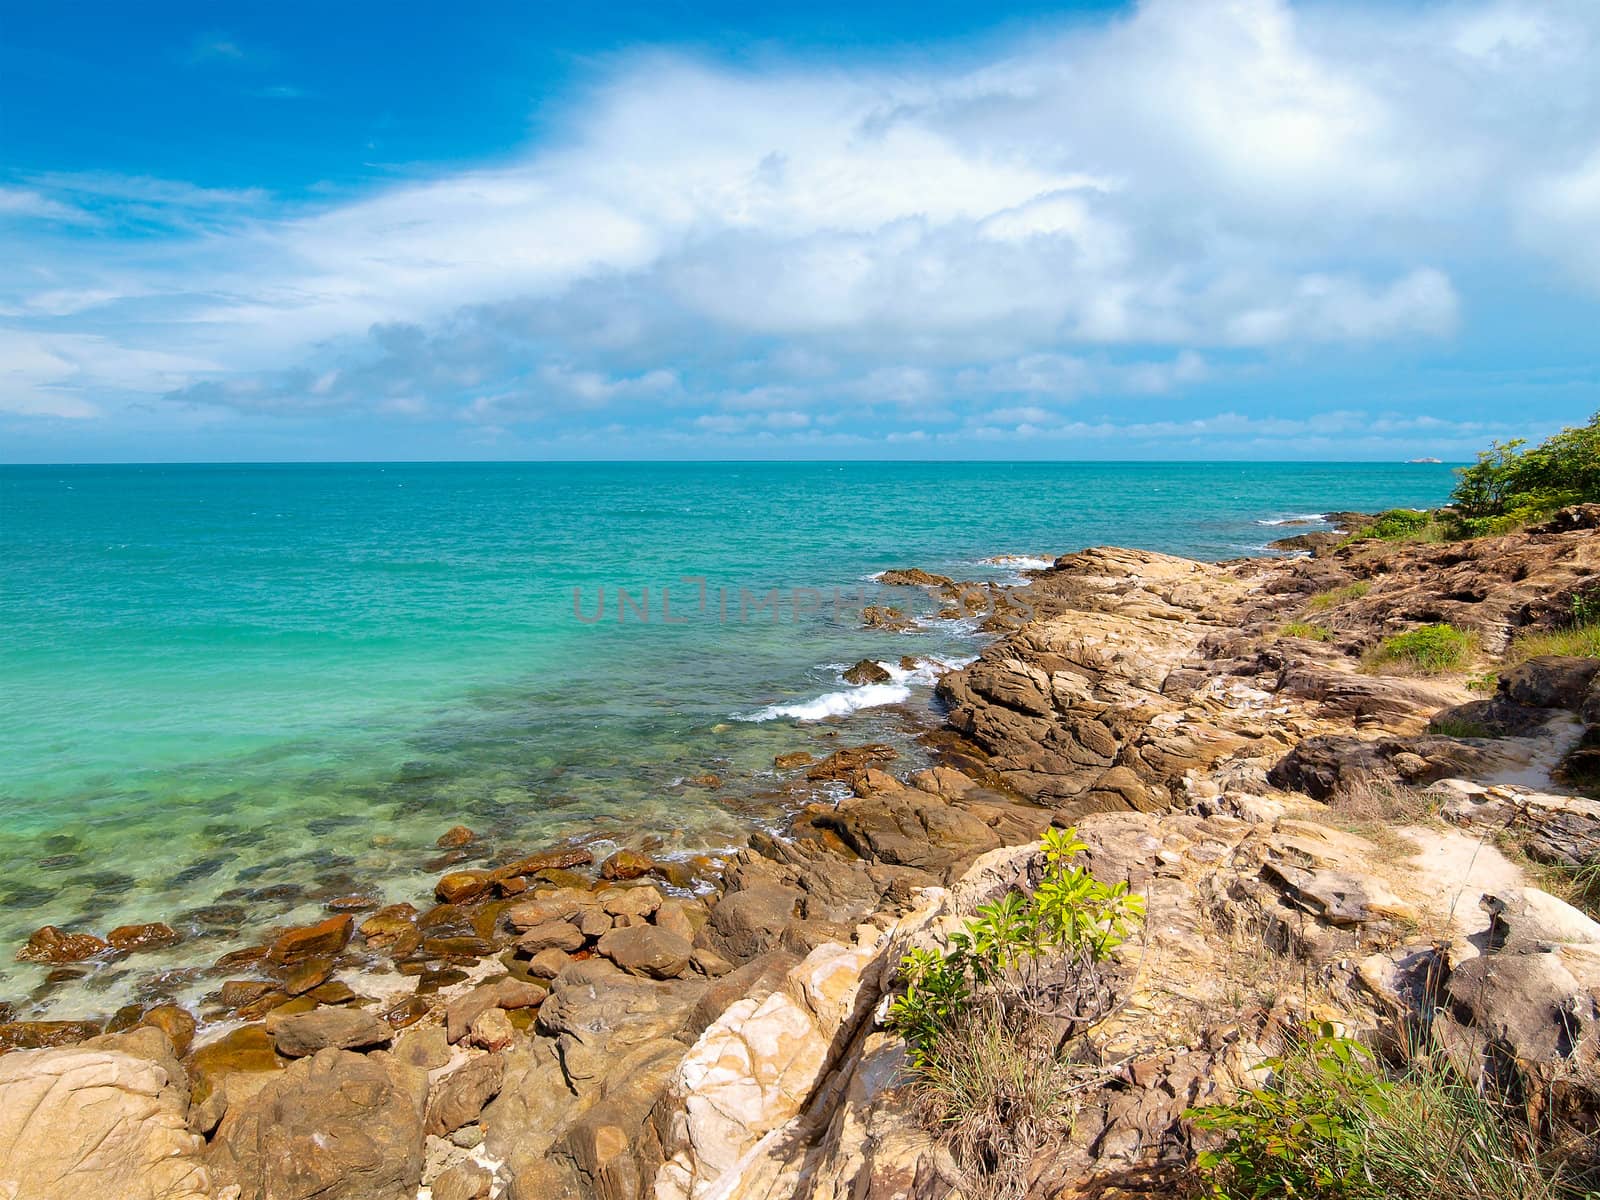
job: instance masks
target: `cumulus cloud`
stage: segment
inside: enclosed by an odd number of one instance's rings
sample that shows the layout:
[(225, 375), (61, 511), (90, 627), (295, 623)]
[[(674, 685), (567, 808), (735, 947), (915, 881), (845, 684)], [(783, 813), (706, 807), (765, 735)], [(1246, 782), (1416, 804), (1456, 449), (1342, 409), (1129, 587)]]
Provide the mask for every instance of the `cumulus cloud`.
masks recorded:
[(85, 211), (112, 222), (163, 211), (163, 234), (90, 255), (69, 240), (27, 243), (28, 267), (0, 289), (14, 338), (67, 367), (51, 373), (39, 358), (10, 385), (14, 412), (23, 392), (167, 396), (169, 404), (244, 413), (364, 413), (374, 419), (442, 418), (496, 427), (651, 420), (689, 435), (816, 435), (836, 420), (879, 413), (898, 434), (1052, 427), (1062, 405), (1167, 396), (1321, 347), (1442, 346), (1459, 333), (1476, 300), (1460, 279), (1492, 242), (1506, 271), (1559, 274), (1600, 292), (1600, 95), (1587, 82), (1600, 42), (1600, 11), (1585, 0), (1459, 2), (1406, 10), (1248, 0), (1148, 0), (1128, 14), (1032, 35), (959, 66), (790, 67), (756, 73), (667, 53), (635, 56), (570, 100), (556, 135), (509, 164), (401, 183), (347, 202), (294, 210), (257, 193), (214, 193), (145, 181), (32, 180), (0, 194), (0, 215)]

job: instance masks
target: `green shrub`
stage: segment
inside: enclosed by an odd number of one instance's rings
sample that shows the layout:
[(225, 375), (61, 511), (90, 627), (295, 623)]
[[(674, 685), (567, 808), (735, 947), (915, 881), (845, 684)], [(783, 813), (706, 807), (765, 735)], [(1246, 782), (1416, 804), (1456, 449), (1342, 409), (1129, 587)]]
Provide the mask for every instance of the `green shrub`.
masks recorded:
[(1123, 943), (1143, 916), (1144, 900), (1122, 883), (1106, 886), (1071, 861), (1086, 847), (1072, 831), (1048, 830), (1043, 837), (1045, 874), (1030, 896), (1015, 890), (977, 909), (975, 917), (949, 939), (947, 952), (917, 949), (903, 956), (900, 971), (905, 990), (890, 1006), (887, 1025), (906, 1039), (918, 1107), (946, 1140), (957, 1163), (968, 1173), (968, 1194), (1012, 1197), (1026, 1192), (1028, 1166), (1036, 1153), (1069, 1131), (1077, 1093), (1099, 1076), (1059, 1053), (1063, 1033), (1089, 1026), (1109, 1012), (1114, 998), (1099, 966)]
[(1223, 1135), (1223, 1145), (1198, 1155), (1196, 1164), (1211, 1200), (1550, 1200), (1582, 1194), (1531, 1146), (1530, 1134), (1515, 1110), (1479, 1093), (1433, 1057), (1422, 1056), (1391, 1080), (1368, 1050), (1324, 1026), (1318, 1037), (1283, 1056), (1267, 1060), (1271, 1081), (1240, 1096), (1232, 1105), (1197, 1108), (1186, 1113), (1198, 1128)]
[(1585, 425), (1567, 428), (1531, 449), (1522, 439), (1496, 444), (1480, 454), (1475, 465), (1460, 470), (1452, 499), (1463, 532), (1474, 536), (1505, 531), (1537, 519), (1567, 504), (1600, 501), (1600, 412)]
[(1431, 513), (1419, 510), (1393, 509), (1380, 514), (1371, 525), (1361, 531), (1362, 535), (1387, 540), (1400, 540), (1420, 534), (1433, 522)]
[(1284, 625), (1280, 631), (1282, 636), (1324, 642), (1331, 641), (1334, 635), (1331, 629), (1324, 626), (1302, 621), (1296, 621)]
[(1488, 738), (1497, 736), (1492, 729), (1482, 723), (1463, 719), (1448, 718), (1431, 721), (1426, 731), (1434, 735), (1455, 738)]
[(1570, 597), (1570, 619), (1562, 628), (1522, 632), (1514, 637), (1504, 657), (1508, 666), (1520, 664), (1531, 658), (1550, 655), (1576, 657), (1600, 657), (1600, 591), (1578, 591)]
[(1384, 639), (1368, 656), (1364, 665), (1373, 668), (1389, 664), (1398, 663), (1424, 673), (1434, 674), (1463, 668), (1470, 659), (1476, 644), (1476, 636), (1447, 624), (1432, 624)]

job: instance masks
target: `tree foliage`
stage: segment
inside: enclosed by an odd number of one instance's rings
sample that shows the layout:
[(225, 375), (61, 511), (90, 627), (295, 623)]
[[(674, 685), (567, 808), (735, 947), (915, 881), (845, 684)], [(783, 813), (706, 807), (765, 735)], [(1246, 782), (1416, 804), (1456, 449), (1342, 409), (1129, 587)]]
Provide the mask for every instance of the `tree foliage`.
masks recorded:
[(1523, 438), (1496, 444), (1479, 455), (1476, 464), (1460, 470), (1452, 501), (1467, 534), (1496, 533), (1542, 516), (1565, 505), (1600, 501), (1600, 413), (1596, 413), (1585, 426), (1569, 427), (1536, 446), (1529, 447)]

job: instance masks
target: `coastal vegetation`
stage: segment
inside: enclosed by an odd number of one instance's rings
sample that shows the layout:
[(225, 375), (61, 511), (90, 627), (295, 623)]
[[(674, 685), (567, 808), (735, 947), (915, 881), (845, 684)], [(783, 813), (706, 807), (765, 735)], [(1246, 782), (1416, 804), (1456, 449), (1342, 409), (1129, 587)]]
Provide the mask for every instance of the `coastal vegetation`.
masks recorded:
[(913, 949), (903, 959), (899, 970), (906, 990), (889, 1007), (889, 1027), (906, 1038), (920, 1110), (943, 1136), (979, 1194), (1013, 1196), (1024, 1194), (1027, 1180), (1019, 1174), (1039, 1148), (1071, 1126), (1074, 1096), (1100, 1076), (1061, 1053), (1063, 1027), (1069, 1037), (1106, 1017), (1116, 1000), (1104, 966), (1142, 920), (1146, 903), (1124, 883), (1105, 885), (1074, 860), (1086, 847), (1073, 830), (1048, 829), (1042, 834), (1043, 877), (1031, 893), (1014, 890), (976, 910), (976, 916), (949, 937), (947, 950)]
[(1333, 632), (1328, 627), (1304, 621), (1293, 621), (1284, 625), (1281, 630), (1281, 634), (1286, 637), (1325, 642), (1332, 640)]
[(1365, 657), (1363, 665), (1368, 669), (1398, 666), (1424, 674), (1435, 674), (1464, 669), (1478, 645), (1476, 635), (1456, 628), (1448, 623), (1438, 623), (1419, 627), (1384, 639)]
[(1462, 470), (1451, 499), (1456, 521), (1466, 537), (1506, 532), (1541, 519), (1569, 504), (1600, 502), (1600, 413), (1596, 413), (1586, 425), (1566, 428), (1536, 446), (1529, 447), (1523, 438), (1491, 445), (1473, 465)]
[(1371, 588), (1371, 584), (1363, 580), (1313, 594), (1309, 601), (1310, 608), (1315, 611), (1325, 610), (1350, 600), (1358, 599), (1367, 595)]
[(1515, 1108), (1463, 1081), (1438, 1055), (1418, 1052), (1401, 1070), (1390, 1072), (1366, 1046), (1326, 1025), (1285, 1054), (1265, 1061), (1271, 1079), (1228, 1105), (1198, 1107), (1187, 1114), (1200, 1130), (1223, 1136), (1221, 1146), (1201, 1152), (1196, 1162), (1209, 1200), (1535, 1200), (1583, 1196), (1583, 1190), (1564, 1178), (1561, 1161), (1538, 1151)]

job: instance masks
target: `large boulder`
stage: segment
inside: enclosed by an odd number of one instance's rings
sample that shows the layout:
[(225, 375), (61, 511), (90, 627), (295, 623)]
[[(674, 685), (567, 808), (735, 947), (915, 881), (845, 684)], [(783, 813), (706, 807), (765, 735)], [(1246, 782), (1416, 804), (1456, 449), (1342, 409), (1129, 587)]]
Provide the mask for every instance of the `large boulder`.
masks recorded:
[(681, 975), (687, 967), (693, 948), (691, 942), (670, 930), (652, 925), (634, 925), (610, 930), (599, 939), (598, 950), (629, 974), (658, 979), (669, 979)]
[(211, 1177), (202, 1158), (204, 1142), (188, 1130), (188, 1083), (158, 1030), (142, 1030), (139, 1037), (159, 1040), (154, 1055), (131, 1039), (106, 1038), (92, 1046), (17, 1052), (0, 1057), (0, 1195), (10, 1200), (209, 1200), (214, 1195)]
[(1539, 656), (1531, 659), (1501, 674), (1499, 680), (1499, 693), (1515, 702), (1537, 708), (1577, 710), (1600, 673), (1600, 659), (1557, 656)]
[(277, 1053), (292, 1058), (303, 1058), (326, 1048), (351, 1049), (387, 1045), (393, 1037), (393, 1029), (388, 1023), (358, 1008), (326, 1007), (282, 1017), (270, 1016), (265, 1024), (274, 1038)]
[(414, 1200), (424, 1166), (424, 1107), (427, 1090), (427, 1075), (385, 1054), (366, 1056), (328, 1048), (279, 1072), (251, 1098), (228, 1109), (205, 1158), (218, 1186), (238, 1185), (241, 1200)]

